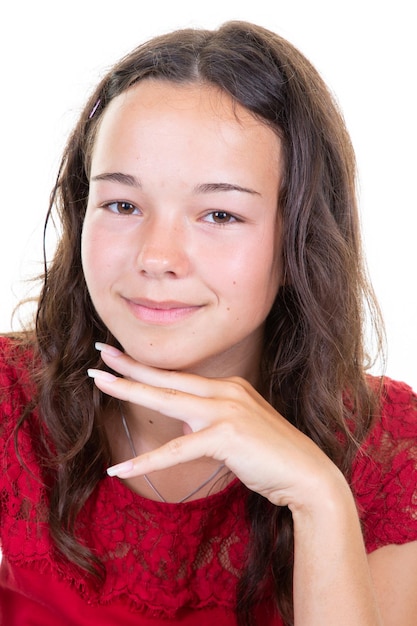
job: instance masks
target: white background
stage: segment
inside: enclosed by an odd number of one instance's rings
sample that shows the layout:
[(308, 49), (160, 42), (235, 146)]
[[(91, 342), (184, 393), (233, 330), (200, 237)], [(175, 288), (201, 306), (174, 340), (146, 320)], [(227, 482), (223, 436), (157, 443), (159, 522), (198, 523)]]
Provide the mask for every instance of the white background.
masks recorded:
[(3, 5), (1, 13), (0, 38), (1, 139), (0, 331), (10, 330), (12, 311), (19, 300), (28, 293), (27, 279), (41, 271), (43, 221), (60, 154), (67, 135), (89, 93), (107, 67), (143, 40), (173, 28), (193, 26), (215, 27), (227, 19), (246, 19), (275, 30), (298, 46), (320, 71), (340, 102), (356, 150), (360, 175), (360, 204), (369, 269), (386, 321), (389, 348), (386, 372), (390, 376), (405, 380), (417, 388), (416, 350), (417, 346), (416, 247), (416, 167), (417, 113), (416, 78), (417, 48), (412, 0), (389, 2), (382, 0), (254, 0), (213, 0), (203, 3), (192, 0), (145, 2), (137, 0), (74, 0), (70, 2), (26, 0)]

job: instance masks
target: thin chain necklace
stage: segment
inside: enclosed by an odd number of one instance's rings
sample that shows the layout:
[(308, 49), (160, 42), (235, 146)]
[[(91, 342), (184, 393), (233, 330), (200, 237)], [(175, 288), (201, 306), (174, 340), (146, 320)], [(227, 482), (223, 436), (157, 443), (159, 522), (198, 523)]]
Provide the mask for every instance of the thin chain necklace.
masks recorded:
[[(224, 464), (221, 464), (201, 485), (194, 489), (187, 495), (178, 501), (177, 503), (183, 503), (194, 495), (199, 492), (215, 478), (221, 471), (225, 466)], [(123, 426), (132, 452), (135, 458), (138, 456), (134, 444), (126, 419), (122, 410), (120, 412)], [(142, 475), (148, 485), (158, 497), (162, 502), (166, 503), (167, 501), (158, 490), (151, 481), (149, 477), (145, 474)]]

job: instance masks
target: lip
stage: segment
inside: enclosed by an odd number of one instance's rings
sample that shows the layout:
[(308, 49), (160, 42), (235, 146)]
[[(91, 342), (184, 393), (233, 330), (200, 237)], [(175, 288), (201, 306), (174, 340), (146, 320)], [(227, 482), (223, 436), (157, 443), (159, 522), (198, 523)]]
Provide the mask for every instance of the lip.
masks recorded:
[(179, 301), (154, 301), (146, 299), (136, 299), (124, 298), (127, 305), (135, 317), (141, 321), (146, 323), (163, 325), (176, 323), (186, 319), (201, 309), (202, 305), (195, 305)]

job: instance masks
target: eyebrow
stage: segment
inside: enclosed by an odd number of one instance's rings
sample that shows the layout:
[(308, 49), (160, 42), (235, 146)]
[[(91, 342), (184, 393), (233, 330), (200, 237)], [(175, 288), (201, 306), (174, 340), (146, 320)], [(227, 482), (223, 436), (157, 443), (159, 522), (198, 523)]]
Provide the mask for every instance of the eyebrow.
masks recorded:
[(198, 185), (194, 188), (194, 193), (209, 193), (214, 192), (233, 191), (237, 191), (257, 195), (261, 195), (259, 192), (253, 189), (230, 183), (206, 183)]
[(129, 186), (136, 187), (141, 187), (141, 183), (136, 177), (131, 175), (118, 172), (111, 172), (107, 173), (104, 173), (93, 176), (91, 180), (94, 181), (104, 181), (115, 182)]
[[(260, 192), (253, 189), (232, 183), (220, 182), (222, 183), (207, 183), (199, 184), (194, 187), (193, 192), (198, 194), (235, 191), (261, 196)], [(142, 187), (140, 180), (135, 177), (135, 176), (119, 172), (109, 172), (96, 175), (92, 177), (91, 181), (103, 181), (116, 182), (125, 185), (138, 188)]]

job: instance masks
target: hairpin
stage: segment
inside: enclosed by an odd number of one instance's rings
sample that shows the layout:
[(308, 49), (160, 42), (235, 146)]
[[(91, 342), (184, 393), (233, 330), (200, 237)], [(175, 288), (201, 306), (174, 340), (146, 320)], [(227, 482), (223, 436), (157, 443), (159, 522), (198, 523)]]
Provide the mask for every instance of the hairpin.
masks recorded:
[(92, 109), (89, 115), (89, 119), (91, 119), (94, 115), (98, 108), (101, 102), (101, 98), (98, 98), (98, 99)]

